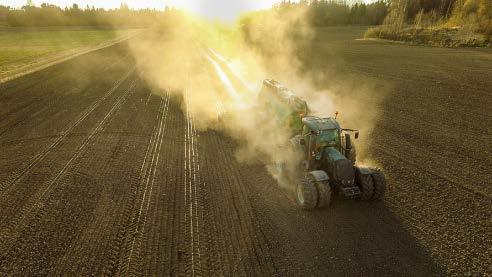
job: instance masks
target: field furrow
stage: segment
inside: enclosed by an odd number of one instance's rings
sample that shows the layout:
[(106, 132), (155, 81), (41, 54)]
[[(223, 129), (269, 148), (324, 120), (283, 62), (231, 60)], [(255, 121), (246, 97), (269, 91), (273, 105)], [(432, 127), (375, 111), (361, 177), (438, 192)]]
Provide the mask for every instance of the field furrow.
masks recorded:
[[(492, 272), (492, 221), (490, 137), (490, 92), (492, 67), (487, 63), (490, 53), (485, 50), (439, 49), (354, 40), (359, 29), (325, 28), (316, 30), (311, 50), (301, 55), (307, 72), (324, 72), (328, 76), (315, 85), (332, 89), (331, 94), (364, 103), (364, 117), (356, 120), (375, 119), (367, 126), (348, 126), (362, 129), (360, 141), (361, 159), (382, 166), (388, 180), (388, 191), (383, 200), (376, 203), (336, 199), (329, 208), (308, 212), (297, 207), (291, 184), (279, 184), (269, 171), (269, 167), (253, 157), (243, 158), (251, 146), (224, 131), (223, 122), (202, 126), (210, 120), (194, 109), (199, 108), (217, 112), (217, 120), (239, 101), (253, 94), (226, 58), (202, 45), (196, 46), (197, 51), (171, 61), (164, 59), (155, 62), (175, 64), (177, 71), (155, 74), (132, 54), (135, 49), (123, 43), (89, 53), (0, 85), (0, 275), (11, 276), (120, 276), (443, 276), (486, 276)], [(176, 82), (174, 74), (186, 74), (188, 80), (182, 91), (164, 86), (168, 79)], [(351, 107), (337, 107), (342, 121), (349, 117)], [(201, 77), (199, 86), (189, 80), (195, 74)]]

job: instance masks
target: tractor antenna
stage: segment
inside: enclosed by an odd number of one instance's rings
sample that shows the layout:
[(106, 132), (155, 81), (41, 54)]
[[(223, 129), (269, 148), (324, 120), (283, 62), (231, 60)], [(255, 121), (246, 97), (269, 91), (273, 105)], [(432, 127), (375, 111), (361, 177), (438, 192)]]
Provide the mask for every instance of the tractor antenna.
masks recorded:
[(339, 112), (337, 110), (335, 113), (335, 118), (336, 120), (339, 114)]

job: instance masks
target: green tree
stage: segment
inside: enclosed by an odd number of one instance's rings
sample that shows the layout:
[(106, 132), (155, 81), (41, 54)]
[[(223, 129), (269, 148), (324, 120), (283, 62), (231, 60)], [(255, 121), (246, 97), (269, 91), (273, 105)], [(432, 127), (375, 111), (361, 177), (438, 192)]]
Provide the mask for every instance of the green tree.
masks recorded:
[(488, 40), (491, 41), (492, 35), (492, 3), (488, 0), (481, 0), (479, 5), (478, 14), (480, 22), (480, 31), (484, 33), (488, 36)]
[(490, 21), (492, 18), (492, 2), (489, 0), (481, 0), (479, 4), (478, 13), (479, 18), (482, 20), (486, 21)]

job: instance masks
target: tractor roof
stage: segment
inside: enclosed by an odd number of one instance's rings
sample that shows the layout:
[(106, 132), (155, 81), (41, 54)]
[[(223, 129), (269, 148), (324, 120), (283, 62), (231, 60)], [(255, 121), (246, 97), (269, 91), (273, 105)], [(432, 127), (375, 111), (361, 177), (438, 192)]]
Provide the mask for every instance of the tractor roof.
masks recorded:
[(308, 117), (304, 117), (302, 120), (303, 124), (304, 124), (314, 131), (324, 130), (333, 129), (340, 129), (340, 125), (338, 123), (335, 119), (330, 117), (328, 118)]
[(281, 85), (278, 81), (271, 79), (265, 79), (263, 82), (264, 85), (274, 88), (275, 87), (281, 87)]

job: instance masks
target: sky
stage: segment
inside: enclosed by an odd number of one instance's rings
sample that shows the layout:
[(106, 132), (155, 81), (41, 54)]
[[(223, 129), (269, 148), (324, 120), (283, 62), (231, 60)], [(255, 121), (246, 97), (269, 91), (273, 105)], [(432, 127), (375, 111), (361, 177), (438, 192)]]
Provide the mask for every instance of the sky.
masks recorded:
[[(187, 10), (213, 19), (232, 20), (238, 15), (243, 12), (267, 8), (271, 7), (275, 3), (279, 0), (34, 0), (35, 5), (39, 5), (43, 3), (53, 4), (62, 7), (70, 6), (76, 2), (80, 7), (93, 6), (106, 9), (119, 7), (122, 2), (126, 3), (131, 8), (137, 9), (142, 8), (148, 8), (163, 9), (167, 6), (171, 6)], [(0, 5), (15, 7), (20, 7), (26, 4), (27, 0), (0, 0)], [(372, 0), (365, 0), (364, 1), (369, 2)]]

